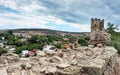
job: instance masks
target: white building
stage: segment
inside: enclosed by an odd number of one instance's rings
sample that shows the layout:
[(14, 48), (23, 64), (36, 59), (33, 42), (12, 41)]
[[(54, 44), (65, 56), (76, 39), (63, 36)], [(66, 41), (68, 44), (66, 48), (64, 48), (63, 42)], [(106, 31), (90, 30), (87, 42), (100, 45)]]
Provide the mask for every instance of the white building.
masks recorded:
[(43, 51), (46, 53), (50, 53), (50, 54), (54, 53), (54, 52), (56, 49), (57, 48), (51, 45), (46, 45), (43, 47)]
[(4, 43), (0, 43), (0, 47), (3, 48), (4, 47)]
[(17, 48), (11, 48), (7, 51), (10, 53), (16, 52), (15, 51), (15, 49)]
[(27, 50), (22, 50), (22, 56), (26, 56), (24, 55), (28, 54), (29, 51)]

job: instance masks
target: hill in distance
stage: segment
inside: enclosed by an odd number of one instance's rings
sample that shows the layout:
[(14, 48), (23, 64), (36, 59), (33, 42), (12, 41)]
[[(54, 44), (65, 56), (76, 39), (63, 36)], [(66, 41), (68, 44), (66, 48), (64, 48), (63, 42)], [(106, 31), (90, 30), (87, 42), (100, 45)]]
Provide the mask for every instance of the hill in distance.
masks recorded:
[(46, 34), (56, 35), (59, 34), (57, 35), (61, 34), (72, 35), (77, 35), (75, 36), (79, 35), (77, 36), (82, 35), (89, 35), (91, 33), (87, 32), (73, 32), (61, 31), (48, 29), (43, 29), (31, 28), (27, 29), (29, 28), (24, 28), (20, 29), (10, 29), (0, 30), (2, 31), (6, 31), (10, 30), (14, 32), (13, 33), (26, 32), (36, 32), (40, 33), (38, 32)]

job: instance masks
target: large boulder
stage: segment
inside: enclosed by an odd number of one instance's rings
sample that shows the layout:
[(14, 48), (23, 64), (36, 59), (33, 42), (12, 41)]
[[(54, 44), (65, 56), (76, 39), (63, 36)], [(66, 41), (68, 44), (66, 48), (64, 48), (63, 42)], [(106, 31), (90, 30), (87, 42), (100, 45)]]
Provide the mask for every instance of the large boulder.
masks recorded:
[(86, 72), (87, 70), (90, 75), (102, 75), (105, 69), (105, 65), (107, 64), (104, 60), (95, 58), (96, 59), (88, 58), (81, 58), (78, 62), (78, 66), (82, 67)]
[[(113, 74), (109, 74), (113, 71), (114, 73), (119, 71), (114, 70), (119, 66), (116, 66), (117, 62), (117, 56), (118, 58), (117, 54), (117, 50), (116, 49), (112, 47), (108, 47), (98, 48), (97, 47), (93, 49), (94, 54), (95, 53), (93, 56), (94, 57), (87, 57), (89, 56), (83, 57), (80, 59), (79, 58), (77, 65), (78, 63), (78, 66), (82, 67), (83, 71), (83, 75), (85, 72), (85, 74), (92, 75), (111, 75)], [(116, 74), (114, 75), (118, 75), (120, 74)]]

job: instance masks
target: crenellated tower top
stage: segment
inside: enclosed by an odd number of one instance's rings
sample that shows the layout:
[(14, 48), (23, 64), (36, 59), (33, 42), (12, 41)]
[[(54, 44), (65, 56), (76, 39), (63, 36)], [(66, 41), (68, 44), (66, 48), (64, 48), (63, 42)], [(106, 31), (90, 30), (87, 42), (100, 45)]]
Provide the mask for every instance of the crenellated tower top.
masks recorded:
[(103, 29), (104, 31), (104, 19), (102, 20), (95, 18), (96, 19), (91, 18), (91, 32), (98, 30), (97, 29), (102, 31)]

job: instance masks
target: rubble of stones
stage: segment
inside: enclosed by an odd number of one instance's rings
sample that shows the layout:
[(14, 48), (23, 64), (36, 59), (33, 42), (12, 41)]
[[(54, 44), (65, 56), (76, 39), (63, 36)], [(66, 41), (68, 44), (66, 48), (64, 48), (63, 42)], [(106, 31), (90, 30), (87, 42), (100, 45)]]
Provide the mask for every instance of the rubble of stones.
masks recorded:
[(102, 46), (95, 47), (91, 45), (87, 46), (89, 47), (82, 47), (70, 50), (58, 50), (51, 54), (46, 53), (43, 51), (39, 51), (37, 52), (37, 56), (33, 57), (25, 58), (19, 58), (19, 56), (15, 54), (6, 54), (1, 56), (0, 61), (0, 75), (81, 75), (87, 75), (87, 72), (84, 71), (84, 68), (89, 67), (97, 68), (99, 70), (100, 68), (100, 73), (96, 74), (91, 74), (94, 75), (100, 75), (101, 72), (102, 74), (102, 70), (106, 70), (102, 67), (105, 65), (106, 65), (107, 59), (109, 59), (116, 54), (117, 54), (117, 51), (112, 47), (100, 47)]
[(96, 31), (91, 32), (91, 34), (89, 44), (94, 45), (99, 45), (97, 44), (105, 45), (109, 40), (110, 42), (110, 39), (111, 35), (105, 31), (103, 31), (96, 29)]

